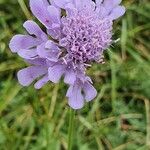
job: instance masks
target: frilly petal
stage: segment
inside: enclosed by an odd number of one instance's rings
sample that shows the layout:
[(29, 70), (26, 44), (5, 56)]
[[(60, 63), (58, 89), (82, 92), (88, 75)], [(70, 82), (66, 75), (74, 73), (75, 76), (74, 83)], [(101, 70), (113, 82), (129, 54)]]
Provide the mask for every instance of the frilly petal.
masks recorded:
[(84, 100), (83, 96), (81, 92), (81, 87), (80, 87), (76, 84), (73, 86), (71, 86), (68, 93), (69, 93), (68, 96), (69, 96), (68, 99), (68, 103), (71, 108), (76, 109), (81, 109), (84, 105)]
[(15, 52), (13, 53), (17, 52), (22, 49), (28, 49), (33, 47), (39, 44), (39, 41), (35, 38), (31, 37), (33, 36), (25, 35), (15, 35), (11, 40), (9, 44), (9, 46), (12, 52)]
[(54, 4), (60, 8), (63, 8), (64, 9), (67, 4), (73, 2), (73, 0), (53, 0), (53, 4)]
[(60, 79), (64, 73), (65, 69), (63, 65), (54, 65), (56, 66), (49, 67), (48, 72), (48, 74), (49, 80), (53, 82), (54, 83), (58, 83)]
[(109, 12), (114, 8), (120, 4), (122, 0), (104, 0), (103, 4), (104, 6), (107, 10)]
[(75, 6), (79, 11), (83, 9), (83, 8), (86, 9), (90, 10), (94, 10), (96, 5), (95, 4), (92, 0), (74, 0), (74, 4)]
[(44, 0), (30, 0), (30, 4), (31, 10), (35, 17), (36, 16), (40, 22), (48, 28), (50, 28), (52, 23), (51, 17), (49, 15), (49, 11), (48, 13), (47, 7), (43, 1)]
[(19, 71), (17, 75), (18, 79), (20, 84), (24, 86), (28, 86), (37, 78), (43, 75), (47, 72), (47, 69), (43, 67), (37, 66), (32, 66), (28, 67)]
[(48, 10), (50, 16), (54, 24), (55, 23), (60, 24), (61, 11), (57, 8), (51, 5), (52, 6), (48, 6), (47, 10)]
[(88, 82), (86, 82), (83, 87), (84, 94), (85, 96), (85, 100), (88, 102), (92, 100), (96, 97), (97, 93), (96, 89)]
[(45, 40), (49, 39), (47, 37), (47, 36), (35, 22), (31, 20), (26, 21), (23, 25), (24, 27), (28, 32), (29, 34), (34, 35), (38, 38)]
[(117, 19), (123, 15), (124, 15), (125, 11), (125, 7), (123, 6), (116, 6), (118, 7), (114, 8), (109, 16), (109, 18), (113, 20)]
[(23, 58), (26, 59), (36, 59), (34, 58), (38, 57), (36, 48), (32, 48), (34, 49), (23, 49), (19, 51), (18, 50), (18, 55)]
[(42, 79), (38, 80), (34, 85), (35, 89), (39, 89), (43, 87), (49, 80), (48, 75), (45, 75)]
[(104, 1), (102, 0), (95, 0), (97, 6), (102, 5), (100, 4)]
[(60, 35), (61, 35), (60, 28), (51, 28), (47, 30), (47, 33), (54, 39), (59, 39)]
[(71, 70), (67, 70), (65, 74), (64, 81), (65, 83), (71, 85), (72, 83), (73, 85), (76, 79), (76, 75), (74, 71), (75, 70), (69, 69)]
[(103, 19), (104, 17), (108, 17), (109, 19), (114, 20), (118, 18), (124, 14), (125, 12), (125, 7), (121, 6), (119, 6), (122, 0), (104, 0), (104, 1), (99, 3), (99, 5), (97, 5), (96, 12), (97, 13), (99, 14), (100, 19)]
[(36, 66), (40, 66), (47, 67), (47, 63), (46, 59), (42, 58), (36, 58), (34, 59), (25, 59), (26, 62)]
[(51, 61), (57, 62), (58, 61), (59, 53), (60, 55), (60, 50), (55, 43), (49, 40), (50, 41), (46, 41), (48, 42), (42, 44), (37, 47), (37, 53), (41, 58), (45, 58)]

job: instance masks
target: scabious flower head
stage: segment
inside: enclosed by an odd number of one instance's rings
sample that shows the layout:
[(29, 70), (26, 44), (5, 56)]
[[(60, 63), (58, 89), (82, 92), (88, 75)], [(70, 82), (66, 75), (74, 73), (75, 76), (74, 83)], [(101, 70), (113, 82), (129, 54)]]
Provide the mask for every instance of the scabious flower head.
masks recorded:
[(103, 63), (103, 53), (113, 42), (112, 36), (113, 22), (115, 20), (121, 16), (125, 13), (125, 8), (122, 6), (120, 6), (121, 0), (97, 0), (94, 2), (90, 0), (30, 0), (30, 4), (31, 10), (34, 15), (45, 27), (47, 31), (46, 33), (42, 31), (40, 27), (33, 21), (29, 20), (25, 22), (23, 26), (27, 30), (28, 34), (26, 35), (18, 35), (14, 36), (10, 42), (10, 48), (12, 52), (16, 53), (20, 56), (27, 62), (32, 65), (28, 67), (23, 69), (18, 72), (18, 79), (20, 83), (24, 86), (29, 86), (36, 78), (40, 79), (34, 84), (35, 88), (39, 89), (49, 81), (56, 83), (58, 83), (62, 76), (64, 77), (64, 82), (69, 85), (69, 88), (66, 95), (68, 98), (68, 104), (74, 109), (79, 109), (83, 107), (85, 102), (88, 102), (92, 100), (96, 97), (97, 93), (96, 89), (92, 85), (92, 80), (86, 74), (87, 67), (91, 66), (92, 62)]
[(67, 52), (70, 57), (74, 62), (75, 63), (88, 63), (92, 61), (96, 61), (98, 62), (100, 61), (103, 54), (103, 50), (104, 50), (112, 43), (111, 39), (112, 33), (111, 35), (112, 27), (112, 21), (108, 19), (100, 20), (99, 15), (95, 12), (94, 8), (88, 8), (84, 7), (80, 12), (74, 10), (71, 14), (73, 14), (65, 17), (61, 18), (62, 24), (62, 37), (60, 40), (60, 46), (61, 44), (65, 48)]

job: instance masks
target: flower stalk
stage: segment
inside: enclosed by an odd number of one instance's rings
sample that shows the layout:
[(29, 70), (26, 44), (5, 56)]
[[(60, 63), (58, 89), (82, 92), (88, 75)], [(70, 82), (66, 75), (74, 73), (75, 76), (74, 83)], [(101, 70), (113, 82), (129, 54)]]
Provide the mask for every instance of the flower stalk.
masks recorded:
[(74, 110), (71, 108), (69, 108), (69, 122), (68, 135), (68, 150), (72, 150), (72, 144), (73, 134), (75, 123), (75, 118), (74, 120), (75, 116), (75, 110)]

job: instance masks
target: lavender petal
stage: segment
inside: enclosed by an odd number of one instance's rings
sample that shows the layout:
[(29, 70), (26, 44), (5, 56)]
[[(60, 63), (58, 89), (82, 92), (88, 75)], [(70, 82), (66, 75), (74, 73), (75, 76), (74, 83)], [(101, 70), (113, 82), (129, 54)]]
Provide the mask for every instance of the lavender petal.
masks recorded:
[(38, 66), (31, 66), (29, 67), (28, 67), (19, 71), (17, 75), (18, 77), (19, 83), (24, 86), (28, 86), (37, 78), (43, 75), (47, 72), (46, 68)]
[(64, 73), (65, 69), (63, 65), (56, 65), (52, 67), (49, 67), (48, 72), (48, 74), (49, 80), (53, 82), (54, 83), (58, 83), (60, 79)]
[(28, 49), (33, 47), (39, 44), (39, 43), (36, 39), (31, 36), (27, 35), (15, 35), (11, 40), (9, 46), (12, 52), (15, 52), (13, 53), (17, 52), (22, 49)]
[(69, 106), (73, 108), (74, 109), (81, 109), (84, 105), (84, 100), (83, 96), (81, 92), (81, 87), (79, 87), (76, 83), (72, 88), (72, 92), (71, 90), (68, 98), (68, 102)]
[(67, 70), (65, 74), (64, 81), (65, 83), (71, 85), (72, 84), (73, 85), (76, 79), (76, 75), (74, 71), (71, 69), (69, 70)]
[(51, 17), (49, 16), (49, 12), (47, 10), (47, 6), (45, 6), (45, 2), (44, 4), (43, 0), (30, 0), (30, 6), (33, 14), (37, 17), (40, 22), (48, 28), (50, 28), (52, 23), (51, 21)]
[(88, 82), (86, 82), (83, 87), (83, 89), (86, 101), (88, 102), (92, 100), (96, 97), (97, 93), (96, 89)]
[(34, 49), (23, 49), (19, 51), (18, 50), (18, 55), (23, 58), (26, 59), (35, 59), (37, 56), (37, 52), (36, 48), (32, 48)]
[(35, 22), (31, 20), (26, 21), (23, 25), (24, 27), (28, 32), (29, 34), (34, 35), (38, 38), (45, 40), (49, 39), (47, 37), (47, 36)]
[(49, 80), (48, 75), (45, 75), (42, 79), (38, 80), (34, 85), (35, 89), (39, 89), (43, 87)]
[(123, 15), (124, 15), (125, 11), (125, 7), (123, 6), (116, 6), (118, 7), (114, 8), (109, 16), (109, 18), (113, 20), (117, 19)]

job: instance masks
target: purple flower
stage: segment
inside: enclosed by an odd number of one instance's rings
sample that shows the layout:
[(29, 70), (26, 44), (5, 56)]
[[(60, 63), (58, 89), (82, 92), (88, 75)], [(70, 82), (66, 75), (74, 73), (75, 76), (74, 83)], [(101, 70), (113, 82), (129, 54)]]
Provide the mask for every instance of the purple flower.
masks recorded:
[(68, 89), (67, 93), (66, 97), (67, 96), (69, 100), (68, 102), (70, 106), (74, 109), (79, 109), (83, 107), (84, 105), (84, 99), (87, 103), (88, 102), (92, 100), (96, 97), (97, 93), (96, 89), (91, 85), (92, 83), (91, 79), (89, 77), (85, 77), (84, 80), (82, 80), (78, 78), (75, 80), (77, 81), (73, 83), (75, 84), (70, 85), (69, 89)]
[(68, 104), (74, 109), (79, 109), (83, 107), (85, 102), (88, 102), (92, 100), (96, 97), (97, 93), (96, 89), (92, 85), (92, 81), (86, 74), (87, 67), (91, 66), (91, 63), (95, 62), (100, 63), (104, 62), (103, 58), (103, 53), (113, 42), (112, 36), (113, 22), (115, 20), (121, 16), (125, 13), (125, 8), (122, 6), (120, 6), (121, 0), (97, 0), (94, 2), (91, 0), (50, 0), (52, 1), (44, 0), (30, 0), (30, 5), (32, 12), (37, 19), (46, 27), (46, 33), (42, 31), (36, 23), (32, 21), (26, 21), (23, 26), (27, 31), (29, 35), (18, 35), (14, 36), (10, 42), (10, 48), (12, 52), (16, 53), (32, 66), (28, 67), (19, 71), (18, 74), (18, 79), (20, 83), (24, 86), (29, 86), (35, 79), (39, 79), (35, 84), (35, 88), (39, 89), (49, 81), (56, 83), (58, 83), (62, 76), (64, 78), (64, 82), (69, 85), (69, 88), (66, 95), (68, 98)]

